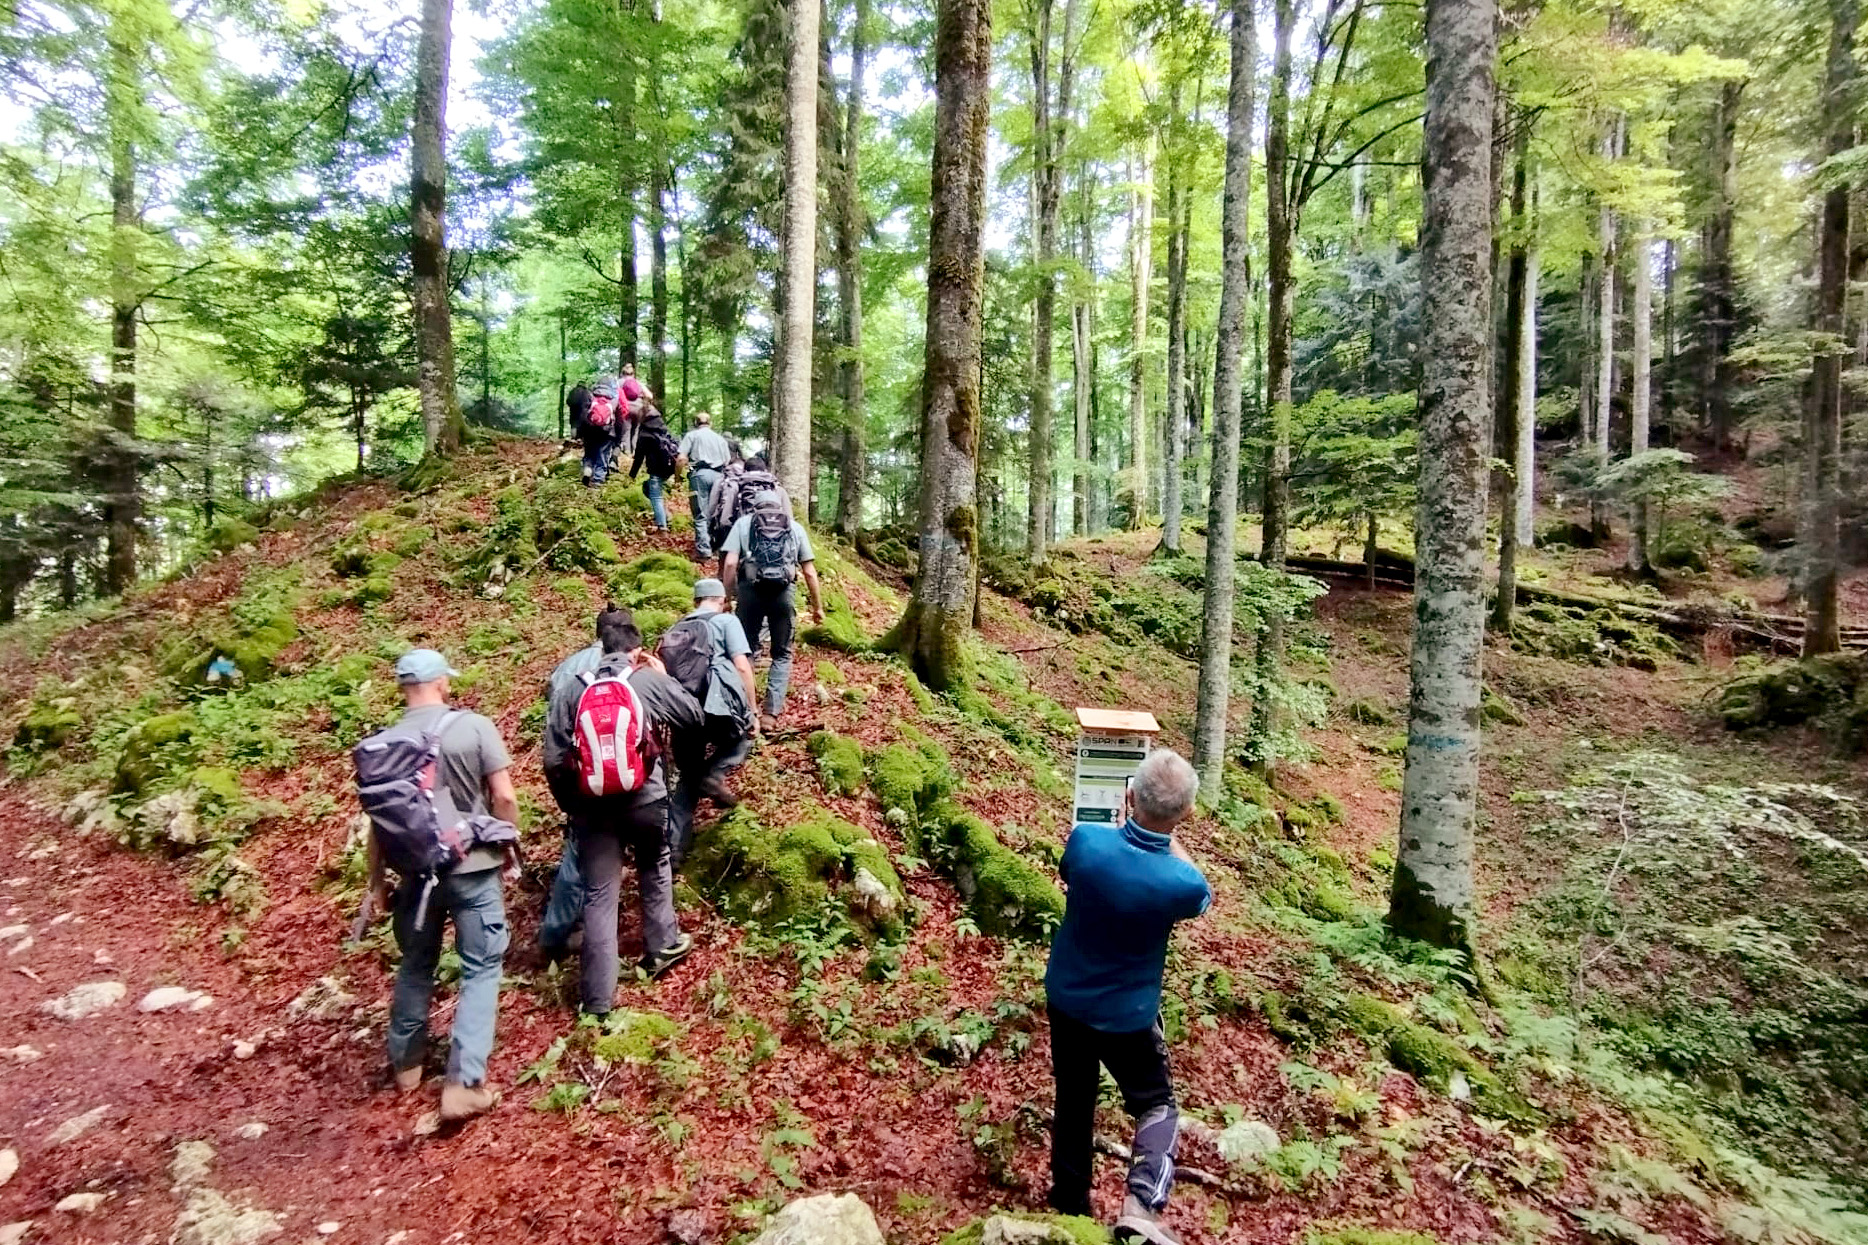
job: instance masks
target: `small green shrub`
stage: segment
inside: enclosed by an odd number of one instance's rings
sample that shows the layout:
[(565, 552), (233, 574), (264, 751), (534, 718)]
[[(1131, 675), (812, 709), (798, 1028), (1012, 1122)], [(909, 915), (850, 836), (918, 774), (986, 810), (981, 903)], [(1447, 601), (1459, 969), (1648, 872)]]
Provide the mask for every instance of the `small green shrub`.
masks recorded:
[(198, 724), (194, 713), (185, 710), (149, 717), (130, 731), (116, 765), (113, 790), (122, 794), (142, 795), (170, 774), (184, 767), (192, 760), (194, 737)]

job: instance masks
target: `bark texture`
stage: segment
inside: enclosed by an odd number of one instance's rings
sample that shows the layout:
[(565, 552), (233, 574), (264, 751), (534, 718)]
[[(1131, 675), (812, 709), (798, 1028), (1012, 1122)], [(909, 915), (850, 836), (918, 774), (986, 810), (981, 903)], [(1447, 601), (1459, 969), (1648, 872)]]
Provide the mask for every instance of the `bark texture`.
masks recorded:
[[(1520, 401), (1518, 359), (1525, 331), (1528, 264), (1527, 227), (1527, 169), (1530, 128), (1528, 119), (1521, 119), (1513, 146), (1513, 177), (1510, 198), (1511, 243), (1506, 258), (1505, 330), (1501, 353), (1502, 363), (1496, 397), (1497, 443), (1502, 447), (1516, 447), (1519, 440)], [(1518, 508), (1517, 495), (1529, 482), (1514, 470), (1501, 473), (1503, 483), (1499, 545), (1498, 585), (1493, 600), (1492, 628), (1507, 635), (1512, 630), (1516, 593), (1516, 568), (1518, 549), (1518, 528), (1513, 520)], [(1500, 118), (1509, 112), (1502, 106), (1498, 111)]]
[(1472, 858), (1478, 775), (1484, 595), (1486, 473), (1489, 455), (1491, 330), (1490, 201), (1497, 8), (1494, 0), (1429, 0), (1426, 19), (1427, 91), (1423, 162), (1423, 376), (1420, 403), (1420, 493), (1417, 520), (1416, 626), (1412, 644), (1410, 710), (1397, 861), (1388, 922), (1398, 934), (1471, 952), (1474, 920)]
[(957, 685), (965, 673), (965, 635), (972, 624), (977, 588), (978, 544), (977, 490), (984, 262), (983, 241), (992, 36), (990, 0), (939, 0), (935, 33), (936, 99), (931, 184), (929, 279), (922, 409), (921, 526), (917, 575), (905, 617), (886, 642), (904, 653), (928, 685), (944, 689)]
[(1294, 294), (1292, 252), (1295, 230), (1290, 171), (1290, 94), (1293, 69), (1292, 43), (1295, 20), (1293, 0), (1275, 0), (1273, 71), (1267, 121), (1266, 160), (1268, 317), (1266, 349), (1267, 384), (1266, 407), (1270, 423), (1264, 470), (1262, 561), (1278, 568), (1285, 563), (1288, 529), (1291, 409), (1293, 394), (1293, 340)]
[(1252, 120), (1256, 58), (1254, 13), (1251, 0), (1232, 0), (1227, 136), (1222, 209), (1222, 278), (1214, 373), (1214, 414), (1203, 623), (1196, 717), (1195, 764), (1210, 801), (1223, 791), (1235, 603), (1236, 537), (1243, 388), (1242, 364), (1245, 310), (1250, 296), (1248, 266)]
[(1723, 83), (1710, 118), (1708, 185), (1711, 191), (1701, 235), (1699, 332), (1701, 341), (1699, 399), (1701, 420), (1716, 450), (1728, 446), (1731, 434), (1730, 388), (1733, 379), (1728, 359), (1736, 326), (1736, 286), (1731, 254), (1736, 206), (1736, 128), (1744, 82), (1733, 80)]
[(1052, 86), (1053, 0), (1037, 0), (1030, 37), (1030, 65), (1032, 81), (1033, 167), (1033, 256), (1037, 268), (1031, 384), (1028, 546), (1032, 562), (1044, 563), (1053, 534), (1055, 495), (1055, 428), (1052, 355), (1056, 305), (1055, 260), (1061, 189), (1061, 119), (1068, 116), (1073, 72), (1070, 44), (1077, 0), (1066, 0), (1063, 22), (1064, 53), (1059, 60), (1055, 99)]
[(1084, 163), (1080, 173), (1080, 197), (1082, 201), (1077, 256), (1080, 272), (1074, 284), (1072, 319), (1074, 421), (1073, 532), (1080, 537), (1091, 532), (1093, 379), (1092, 346), (1094, 327), (1094, 261), (1090, 195), (1090, 168)]
[(658, 159), (650, 182), (651, 299), (648, 383), (657, 404), (665, 406), (667, 399), (667, 332), (669, 305), (666, 222), (667, 166)]
[[(1648, 237), (1645, 222), (1637, 222), (1630, 244), (1631, 294), (1630, 301), (1631, 341), (1630, 458), (1645, 453), (1649, 447), (1651, 414), (1652, 338), (1652, 286)], [(1649, 570), (1648, 538), (1649, 534), (1648, 506), (1637, 501), (1631, 509), (1628, 567), (1639, 574)]]
[[(1845, 312), (1849, 273), (1849, 188), (1839, 185), (1824, 194), (1818, 246), (1818, 277), (1813, 328), (1822, 343), (1814, 363), (1806, 425), (1808, 531), (1806, 621), (1803, 652), (1806, 656), (1839, 651), (1840, 478)], [(1853, 50), (1859, 18), (1858, 0), (1830, 0), (1831, 34), (1823, 87), (1822, 114), (1826, 132), (1825, 155), (1832, 157), (1853, 146), (1856, 69)]]
[(141, 217), (136, 198), (136, 134), (143, 105), (139, 48), (127, 14), (114, 18), (109, 38), (110, 64), (106, 89), (106, 114), (111, 160), (112, 231), (110, 249), (112, 317), (111, 370), (108, 398), (109, 428), (105, 461), (104, 525), (107, 542), (103, 590), (108, 594), (121, 594), (134, 584), (138, 571), (137, 544), (141, 506), (139, 458), (136, 447), (137, 399), (136, 387), (137, 323), (141, 301), (138, 272)]
[(855, 0), (850, 44), (851, 72), (844, 121), (842, 168), (837, 197), (837, 269), (841, 358), (839, 379), (844, 415), (836, 529), (852, 539), (860, 529), (866, 478), (866, 415), (862, 350), (862, 307), (860, 242), (863, 226), (859, 179), (866, 45), (867, 0)]
[[(1514, 494), (1516, 509), (1514, 514), (1518, 546), (1526, 550), (1535, 544), (1535, 504), (1538, 340), (1539, 329), (1538, 306), (1540, 271), (1540, 255), (1534, 234), (1527, 242), (1523, 324), (1515, 366), (1518, 374), (1518, 406), (1517, 437), (1514, 459), (1518, 484)], [(1535, 213), (1530, 227), (1536, 229)]]
[[(1163, 431), (1162, 548), (1171, 555), (1180, 551), (1184, 504), (1182, 448), (1184, 443), (1186, 382), (1185, 319), (1187, 267), (1186, 262), (1186, 238), (1180, 227), (1184, 216), (1180, 203), (1185, 193), (1177, 159), (1169, 162), (1166, 206), (1169, 224), (1166, 264), (1166, 387)], [(1178, 122), (1179, 112), (1178, 86), (1169, 90), (1169, 114)]]
[(1129, 447), (1133, 498), (1130, 527), (1138, 529), (1145, 524), (1151, 492), (1148, 465), (1148, 429), (1146, 394), (1148, 315), (1152, 270), (1151, 250), (1153, 221), (1152, 168), (1153, 151), (1151, 138), (1141, 152), (1131, 197), (1129, 224), (1129, 251), (1131, 298), (1129, 373)]
[(817, 126), (821, 0), (791, 0), (789, 7), (785, 151), (785, 206), (781, 235), (782, 314), (774, 363), (771, 468), (793, 498), (810, 497), (812, 368), (816, 286)]
[(446, 123), (445, 114), (451, 35), (452, 0), (423, 0), (418, 48), (411, 153), (412, 236), (411, 241), (412, 297), (419, 364), (418, 386), (426, 453), (445, 456), (458, 450), (464, 437), (464, 421), (458, 399), (448, 283), (448, 251), (445, 236), (446, 165), (445, 160)]

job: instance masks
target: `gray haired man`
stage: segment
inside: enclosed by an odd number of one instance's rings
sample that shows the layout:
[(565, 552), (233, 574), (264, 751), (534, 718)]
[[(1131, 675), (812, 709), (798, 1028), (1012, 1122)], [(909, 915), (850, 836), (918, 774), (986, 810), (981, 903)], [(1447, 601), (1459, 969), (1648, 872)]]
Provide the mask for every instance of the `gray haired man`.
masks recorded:
[(1066, 914), (1054, 940), (1045, 978), (1056, 1096), (1053, 1128), (1051, 1205), (1063, 1213), (1090, 1215), (1093, 1131), (1100, 1067), (1107, 1068), (1122, 1093), (1126, 1110), (1137, 1122), (1124, 1206), (1114, 1228), (1118, 1239), (1178, 1245), (1178, 1238), (1159, 1220), (1173, 1183), (1178, 1114), (1159, 1011), (1167, 946), (1174, 924), (1204, 914), (1213, 898), (1206, 879), (1172, 834), (1192, 812), (1199, 781), (1190, 764), (1171, 750), (1157, 749), (1144, 760), (1128, 790), (1128, 818), (1123, 825), (1082, 824), (1074, 828), (1058, 870), (1067, 888)]

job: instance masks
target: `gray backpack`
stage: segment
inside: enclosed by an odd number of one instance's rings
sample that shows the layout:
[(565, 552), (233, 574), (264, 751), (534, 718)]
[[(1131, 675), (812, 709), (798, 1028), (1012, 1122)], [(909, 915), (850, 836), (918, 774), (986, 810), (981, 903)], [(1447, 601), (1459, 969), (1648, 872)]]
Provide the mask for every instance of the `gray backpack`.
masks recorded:
[(792, 530), (792, 521), (784, 506), (772, 492), (761, 493), (751, 512), (748, 536), (750, 577), (763, 585), (788, 585), (796, 580), (799, 570), (799, 547)]

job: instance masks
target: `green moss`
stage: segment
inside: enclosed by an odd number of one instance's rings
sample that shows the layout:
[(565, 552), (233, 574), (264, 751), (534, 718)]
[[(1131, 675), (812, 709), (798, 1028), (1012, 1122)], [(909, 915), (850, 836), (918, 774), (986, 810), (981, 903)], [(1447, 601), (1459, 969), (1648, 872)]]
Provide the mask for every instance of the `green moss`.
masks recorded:
[(819, 772), (827, 792), (833, 795), (856, 795), (864, 788), (864, 767), (861, 747), (855, 740), (826, 730), (812, 732), (807, 742), (808, 749), (817, 761)]
[(1306, 1234), (1303, 1245), (1441, 1245), (1437, 1238), (1417, 1232), (1357, 1227), (1337, 1227), (1326, 1230), (1312, 1227)]
[(75, 709), (76, 697), (66, 697), (47, 703), (35, 703), (15, 732), (14, 747), (33, 752), (46, 752), (62, 747), (73, 739), (84, 727), (84, 719)]
[(800, 633), (802, 639), (813, 646), (852, 654), (868, 652), (874, 646), (843, 594), (826, 584), (824, 588), (825, 622), (804, 628)]
[(140, 795), (187, 762), (199, 723), (192, 712), (184, 710), (148, 718), (132, 729), (126, 737), (115, 771), (113, 788), (116, 792)]
[(924, 851), (950, 874), (981, 931), (1008, 937), (1043, 939), (1062, 918), (1064, 907), (1063, 895), (1044, 872), (1004, 845), (989, 825), (951, 800), (941, 800), (926, 811), (921, 820)]
[(553, 590), (560, 598), (573, 605), (588, 608), (594, 604), (588, 584), (581, 578), (574, 576), (565, 576), (554, 580), (551, 586)]
[(866, 756), (870, 785), (886, 814), (906, 820), (903, 830), (909, 849), (917, 855), (926, 855), (920, 829), (921, 815), (952, 788), (952, 774), (944, 755), (937, 755), (930, 747), (918, 748), (900, 743), (893, 743), (871, 751)]
[(679, 1023), (670, 1017), (657, 1012), (620, 1009), (611, 1012), (603, 1022), (603, 1033), (592, 1041), (591, 1052), (597, 1059), (612, 1063), (648, 1064), (664, 1054), (679, 1041), (683, 1031)]
[(678, 618), (693, 609), (693, 588), (697, 575), (695, 567), (683, 557), (657, 550), (623, 565), (610, 577), (609, 586), (615, 601), (638, 611), (653, 610)]
[(1356, 699), (1345, 706), (1342, 711), (1344, 717), (1353, 722), (1371, 726), (1387, 726), (1394, 720), (1394, 714), (1388, 707), (1376, 701), (1368, 699)]
[(418, 525), (409, 528), (396, 537), (391, 547), (394, 554), (405, 558), (419, 556), (429, 549), (438, 538), (434, 527)]
[(1480, 711), (1483, 721), (1504, 725), (1521, 726), (1525, 724), (1525, 719), (1516, 707), (1509, 700), (1495, 692), (1489, 687), (1483, 687)]
[(206, 532), (206, 544), (215, 551), (224, 553), (258, 540), (261, 534), (260, 529), (251, 523), (238, 517), (222, 516)]
[[(805, 819), (775, 835), (742, 807), (699, 837), (684, 872), (734, 920), (766, 927), (822, 910), (834, 892), (857, 924), (887, 938), (900, 933), (906, 895), (884, 849), (855, 826), (821, 809), (808, 810)], [(858, 868), (864, 870), (886, 890), (886, 896), (863, 895), (856, 885)]]
[(212, 816), (223, 816), (233, 813), (245, 804), (245, 796), (238, 774), (231, 769), (215, 766), (199, 766), (188, 773), (184, 784), (197, 792), (197, 807), (200, 812)]
[(821, 660), (816, 663), (815, 674), (818, 681), (823, 683), (828, 687), (838, 687), (845, 683), (846, 679), (841, 669), (831, 661)]
[[(1106, 1227), (1093, 1218), (1035, 1213), (1021, 1210), (1005, 1213), (1005, 1217), (1024, 1225), (1041, 1225), (1048, 1230), (1042, 1245), (1108, 1245), (1110, 1234)], [(948, 1234), (941, 1239), (940, 1245), (981, 1245), (988, 1216), (974, 1221)], [(1017, 1239), (1024, 1241), (1038, 1239), (1021, 1235)]]

